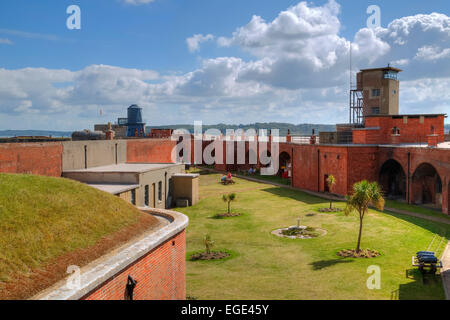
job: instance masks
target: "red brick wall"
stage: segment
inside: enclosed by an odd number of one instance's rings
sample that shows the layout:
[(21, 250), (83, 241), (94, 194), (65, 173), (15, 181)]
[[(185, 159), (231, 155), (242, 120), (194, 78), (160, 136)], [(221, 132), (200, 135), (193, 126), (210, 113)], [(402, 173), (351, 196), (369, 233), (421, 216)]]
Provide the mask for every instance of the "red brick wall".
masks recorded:
[(127, 141), (127, 162), (133, 163), (142, 162), (167, 163), (172, 163), (171, 154), (173, 149), (176, 145), (177, 141), (173, 141), (169, 139), (139, 139), (137, 140), (131, 139)]
[[(323, 192), (325, 189), (325, 175), (333, 175), (336, 179), (336, 184), (332, 192), (338, 194), (345, 195), (347, 192), (347, 174), (348, 148), (340, 146), (297, 145), (295, 144), (288, 145), (293, 149), (292, 154), (293, 171), (292, 186), (297, 188)], [(284, 149), (283, 144), (280, 144), (280, 150)]]
[(182, 300), (186, 299), (185, 278), (185, 230), (165, 242), (143, 257), (138, 261), (131, 265), (95, 290), (83, 298), (83, 300), (123, 300), (127, 281), (129, 275), (138, 281), (134, 291), (134, 300)]
[(348, 187), (348, 193), (352, 192), (353, 184), (363, 180), (367, 180), (371, 182), (378, 181), (378, 147), (354, 147), (348, 149), (348, 179), (347, 183)]
[(149, 137), (154, 138), (170, 138), (173, 132), (173, 129), (151, 129), (151, 131), (149, 135)]
[(9, 173), (18, 173), (33, 174), (60, 177), (62, 170), (62, 154), (63, 148), (61, 142), (51, 142), (47, 143), (14, 143), (0, 144), (0, 172)]
[(434, 134), (438, 134), (438, 142), (444, 142), (444, 116), (437, 116), (429, 117), (425, 116), (423, 123), (420, 123), (420, 117), (408, 117), (407, 123), (404, 123), (403, 117), (367, 117), (365, 120), (365, 127), (368, 128), (379, 127), (379, 130), (353, 130), (354, 143), (367, 144), (389, 144), (393, 143), (392, 133), (395, 126), (401, 131), (399, 136), (394, 139), (396, 143), (428, 143), (428, 137), (431, 133), (431, 127), (434, 126)]

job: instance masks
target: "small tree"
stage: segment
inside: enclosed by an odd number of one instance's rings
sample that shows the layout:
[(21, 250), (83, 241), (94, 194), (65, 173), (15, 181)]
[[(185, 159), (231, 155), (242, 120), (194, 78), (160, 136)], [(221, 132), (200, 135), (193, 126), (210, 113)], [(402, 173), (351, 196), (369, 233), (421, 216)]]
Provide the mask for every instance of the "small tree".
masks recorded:
[(236, 198), (236, 194), (234, 193), (230, 193), (232, 194), (225, 195), (224, 194), (222, 198), (224, 202), (227, 202), (228, 206), (228, 214), (232, 213), (231, 212), (231, 202), (235, 200)]
[[(328, 189), (329, 187), (329, 191), (331, 194), (333, 190), (336, 183), (336, 180), (334, 176), (333, 175), (329, 175), (327, 179)], [(330, 199), (330, 208), (331, 210), (333, 206), (332, 205), (333, 202), (331, 198)]]
[(370, 205), (371, 205), (382, 211), (384, 208), (385, 201), (382, 195), (381, 189), (377, 182), (373, 182), (371, 183), (366, 180), (353, 184), (353, 193), (349, 196), (347, 196), (347, 204), (344, 212), (347, 215), (354, 211), (358, 212), (360, 221), (359, 232), (357, 245), (356, 252), (360, 252), (360, 247), (362, 232), (363, 224), (363, 220), (365, 215), (368, 211)]
[(214, 245), (214, 241), (211, 239), (210, 235), (205, 235), (204, 241), (205, 249), (206, 253), (209, 254), (211, 253), (211, 249), (213, 246)]

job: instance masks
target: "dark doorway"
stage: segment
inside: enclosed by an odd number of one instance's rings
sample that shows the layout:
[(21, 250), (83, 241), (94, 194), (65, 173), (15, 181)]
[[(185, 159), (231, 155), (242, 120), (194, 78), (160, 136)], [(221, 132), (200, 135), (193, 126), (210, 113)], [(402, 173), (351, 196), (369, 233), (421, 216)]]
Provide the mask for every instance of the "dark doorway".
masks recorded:
[(441, 179), (436, 169), (431, 165), (427, 163), (423, 163), (418, 167), (414, 173), (412, 181), (412, 185), (413, 199), (416, 204), (421, 204), (438, 209), (442, 208), (442, 184)]
[(286, 178), (290, 178), (291, 176), (291, 156), (286, 152), (281, 152), (279, 156), (279, 168), (278, 175), (281, 177)]
[(326, 192), (330, 192), (330, 190), (328, 182), (329, 175), (327, 174), (325, 175), (324, 176), (324, 191)]
[(385, 162), (381, 168), (379, 176), (379, 182), (381, 186), (386, 198), (391, 199), (400, 200), (406, 200), (406, 176), (404, 171), (400, 163), (392, 159)]

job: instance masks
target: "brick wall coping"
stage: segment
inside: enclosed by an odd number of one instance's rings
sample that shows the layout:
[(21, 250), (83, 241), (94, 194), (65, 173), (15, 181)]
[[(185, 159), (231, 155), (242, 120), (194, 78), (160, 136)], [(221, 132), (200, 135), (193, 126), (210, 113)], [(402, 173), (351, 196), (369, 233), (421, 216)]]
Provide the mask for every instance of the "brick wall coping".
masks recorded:
[(375, 131), (380, 130), (380, 127), (366, 127), (364, 128), (354, 128), (351, 130), (356, 131)]
[(161, 244), (184, 230), (188, 224), (188, 217), (178, 212), (169, 210), (149, 208), (138, 208), (147, 213), (162, 217), (170, 221), (168, 225), (162, 227), (128, 243), (121, 247), (81, 268), (81, 286), (77, 288), (71, 288), (67, 286), (67, 278), (40, 293), (32, 298), (32, 300), (76, 300), (80, 299), (88, 294), (115, 275), (119, 273), (131, 264), (147, 254)]

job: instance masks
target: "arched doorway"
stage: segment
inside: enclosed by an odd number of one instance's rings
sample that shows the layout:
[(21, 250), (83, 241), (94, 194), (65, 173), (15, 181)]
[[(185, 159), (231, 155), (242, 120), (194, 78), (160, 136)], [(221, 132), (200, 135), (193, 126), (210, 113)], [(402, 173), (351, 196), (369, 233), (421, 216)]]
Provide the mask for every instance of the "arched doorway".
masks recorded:
[(423, 163), (415, 170), (412, 181), (412, 190), (414, 203), (418, 204), (422, 204), (432, 208), (441, 209), (442, 207), (442, 182), (440, 177), (436, 169), (432, 165), (427, 163)]
[(291, 172), (291, 156), (286, 152), (281, 152), (279, 156), (279, 167), (278, 176), (279, 176), (286, 179), (290, 178), (292, 173)]
[(379, 177), (379, 182), (381, 186), (386, 198), (390, 199), (401, 200), (406, 200), (406, 175), (400, 163), (395, 160), (391, 159), (383, 164), (380, 170)]

